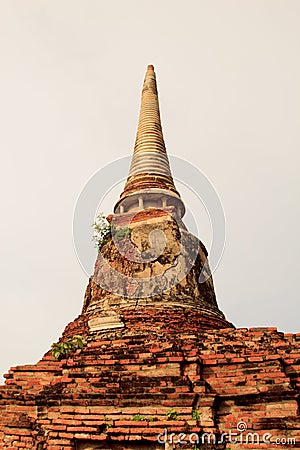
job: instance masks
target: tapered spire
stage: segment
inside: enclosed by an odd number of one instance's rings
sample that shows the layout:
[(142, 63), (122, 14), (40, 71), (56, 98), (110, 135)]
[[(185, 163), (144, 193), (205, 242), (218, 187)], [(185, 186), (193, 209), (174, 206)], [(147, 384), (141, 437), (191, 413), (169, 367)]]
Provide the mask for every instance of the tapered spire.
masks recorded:
[(175, 206), (180, 217), (183, 216), (185, 209), (179, 194), (175, 187), (170, 168), (163, 136), (161, 123), (155, 71), (153, 65), (148, 65), (143, 85), (139, 120), (138, 127), (132, 160), (129, 174), (123, 191), (115, 207), (115, 212), (124, 212), (153, 207)]

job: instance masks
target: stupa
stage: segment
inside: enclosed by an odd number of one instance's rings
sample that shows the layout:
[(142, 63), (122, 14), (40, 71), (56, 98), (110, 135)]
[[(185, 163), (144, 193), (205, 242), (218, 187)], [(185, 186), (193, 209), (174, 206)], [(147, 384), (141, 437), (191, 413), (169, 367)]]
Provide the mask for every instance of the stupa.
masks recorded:
[(100, 243), (94, 273), (89, 281), (81, 314), (65, 328), (54, 353), (50, 349), (37, 364), (13, 367), (6, 376), (6, 384), (0, 387), (0, 449), (94, 450), (191, 449), (300, 448), (299, 396), (300, 392), (300, 334), (284, 334), (273, 328), (236, 329), (225, 317), (218, 307), (207, 259), (207, 252), (202, 242), (188, 231), (183, 221), (185, 206), (174, 184), (162, 131), (154, 66), (149, 64), (143, 85), (139, 123), (130, 171), (123, 191), (108, 219), (111, 233)]

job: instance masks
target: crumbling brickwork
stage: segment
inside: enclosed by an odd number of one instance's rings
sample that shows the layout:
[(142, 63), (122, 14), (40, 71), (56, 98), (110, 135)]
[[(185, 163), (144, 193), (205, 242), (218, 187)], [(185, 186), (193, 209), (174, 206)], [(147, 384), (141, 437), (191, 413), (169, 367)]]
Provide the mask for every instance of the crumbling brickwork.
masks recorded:
[[(265, 433), (271, 433), (274, 438), (296, 438), (296, 445), (265, 445), (227, 444), (227, 448), (276, 448), (299, 447), (300, 437), (299, 404), (300, 380), (300, 335), (285, 335), (272, 328), (235, 329), (231, 328), (209, 330), (201, 329), (201, 312), (190, 314), (182, 308), (173, 309), (144, 307), (136, 311), (124, 311), (125, 328), (90, 334), (82, 316), (68, 326), (62, 340), (71, 334), (80, 332), (86, 339), (85, 347), (66, 359), (57, 362), (49, 352), (35, 365), (12, 368), (6, 378), (6, 384), (0, 388), (1, 434), (1, 449), (13, 449), (26, 448), (56, 450), (70, 450), (90, 442), (105, 443), (104, 449), (113, 448), (113, 443), (119, 443), (120, 448), (142, 448), (142, 442), (151, 443), (158, 448), (174, 448), (157, 442), (159, 433), (162, 440), (168, 440), (171, 433), (199, 434), (210, 433), (220, 436), (222, 432), (235, 431), (239, 422), (246, 423), (248, 431), (255, 432), (262, 438)], [(225, 444), (220, 446), (206, 446), (206, 448), (225, 448)], [(181, 448), (195, 448), (189, 442)], [(136, 447), (136, 441), (140, 442), (140, 446)]]

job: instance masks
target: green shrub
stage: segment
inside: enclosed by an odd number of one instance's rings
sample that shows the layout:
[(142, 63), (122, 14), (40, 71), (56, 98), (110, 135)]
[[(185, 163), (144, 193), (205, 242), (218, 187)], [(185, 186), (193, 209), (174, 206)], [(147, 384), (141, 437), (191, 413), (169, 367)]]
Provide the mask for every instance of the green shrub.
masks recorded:
[(69, 356), (70, 353), (74, 352), (78, 349), (83, 349), (84, 345), (82, 337), (79, 335), (75, 335), (71, 338), (69, 338), (65, 341), (60, 343), (53, 343), (51, 347), (53, 357), (57, 360), (59, 360)]
[(170, 420), (177, 420), (178, 418), (178, 412), (171, 408), (169, 409), (168, 409), (166, 413), (166, 417)]
[(196, 410), (192, 410), (192, 420), (194, 420), (198, 421), (200, 417), (199, 412)]
[(146, 419), (143, 415), (139, 414), (137, 414), (133, 417), (133, 421), (146, 421)]
[(96, 247), (100, 250), (104, 244), (108, 242), (108, 241), (111, 236), (111, 227), (104, 214), (103, 213), (99, 213), (95, 221), (92, 226), (94, 231), (93, 238), (93, 239), (96, 243)]
[(131, 235), (131, 231), (129, 227), (116, 227), (115, 225), (111, 225), (107, 220), (104, 214), (101, 211), (98, 215), (95, 221), (92, 226), (94, 231), (93, 238), (99, 251), (100, 251), (103, 245), (106, 244), (111, 237), (116, 241), (120, 241), (126, 238), (130, 239)]
[(115, 227), (113, 224), (111, 227), (111, 232), (112, 238), (118, 241), (120, 241), (126, 238), (129, 238), (129, 240), (131, 236), (131, 232), (130, 228), (126, 227)]

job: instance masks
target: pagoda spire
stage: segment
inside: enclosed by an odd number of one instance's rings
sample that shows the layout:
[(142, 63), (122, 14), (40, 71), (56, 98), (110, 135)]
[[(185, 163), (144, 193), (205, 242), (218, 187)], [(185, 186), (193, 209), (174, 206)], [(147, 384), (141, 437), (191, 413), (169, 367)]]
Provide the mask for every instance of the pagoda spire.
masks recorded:
[(115, 213), (121, 213), (131, 211), (137, 211), (153, 207), (157, 208), (170, 206), (174, 206), (180, 218), (184, 215), (185, 208), (180, 196), (175, 187), (171, 172), (162, 131), (159, 106), (156, 78), (153, 65), (148, 65), (144, 81), (142, 92), (139, 120), (134, 150), (129, 173), (124, 189), (114, 209)]

